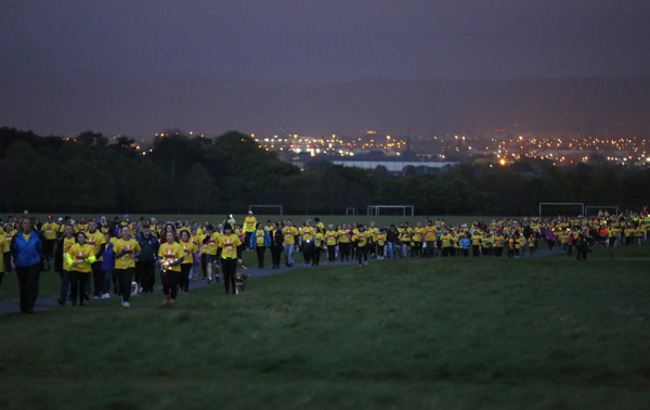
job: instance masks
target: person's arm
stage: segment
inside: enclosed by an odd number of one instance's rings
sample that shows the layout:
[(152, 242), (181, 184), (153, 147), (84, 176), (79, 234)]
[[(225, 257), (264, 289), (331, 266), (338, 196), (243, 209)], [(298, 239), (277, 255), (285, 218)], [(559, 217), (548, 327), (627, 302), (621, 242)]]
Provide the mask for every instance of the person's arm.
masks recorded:
[(255, 249), (256, 249), (257, 245), (256, 240), (257, 229), (255, 230), (254, 230), (250, 236), (249, 243), (250, 248)]

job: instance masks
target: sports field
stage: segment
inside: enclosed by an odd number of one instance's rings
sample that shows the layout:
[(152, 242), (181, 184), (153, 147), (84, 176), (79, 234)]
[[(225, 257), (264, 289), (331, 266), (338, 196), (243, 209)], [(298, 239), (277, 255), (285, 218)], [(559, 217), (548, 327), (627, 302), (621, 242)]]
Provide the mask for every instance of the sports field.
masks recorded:
[[(0, 408), (12, 408), (406, 408), (650, 408), (650, 246), (646, 245), (594, 250), (585, 263), (559, 253), (537, 258), (450, 258), (371, 261), (370, 266), (332, 265), (296, 269), (251, 281), (244, 295), (224, 296), (222, 286), (202, 288), (180, 296), (175, 306), (162, 306), (159, 296), (134, 297), (130, 309), (121, 308), (116, 300), (93, 302), (81, 308), (58, 308), (30, 315), (10, 314), (0, 316)], [(0, 288), (1, 299), (16, 298), (15, 278), (7, 277)], [(56, 294), (57, 276), (43, 274), (41, 295)]]

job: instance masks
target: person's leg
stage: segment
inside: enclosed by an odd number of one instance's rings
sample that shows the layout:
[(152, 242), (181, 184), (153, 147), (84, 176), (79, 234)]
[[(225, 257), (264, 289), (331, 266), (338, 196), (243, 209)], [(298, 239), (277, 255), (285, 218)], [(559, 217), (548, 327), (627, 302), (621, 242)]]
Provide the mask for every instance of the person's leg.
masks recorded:
[(70, 282), (72, 302), (72, 306), (76, 306), (78, 304), (83, 305), (83, 296), (84, 288), (79, 289), (80, 272), (72, 270), (70, 273)]
[(27, 268), (27, 275), (25, 283), (26, 290), (26, 309), (29, 311), (33, 311), (36, 302), (38, 297), (40, 276), (40, 264), (36, 264)]
[(161, 270), (160, 276), (161, 274), (162, 290), (164, 295), (166, 299), (168, 299), (170, 294), (170, 271), (165, 271)]
[(230, 291), (230, 287), (232, 284), (232, 291), (234, 295), (235, 289), (235, 282), (234, 277), (236, 270), (236, 263), (237, 263), (236, 259), (221, 259), (224, 281), (225, 291), (228, 295)]
[(122, 299), (126, 307), (130, 301), (131, 289), (131, 283), (133, 279), (134, 272), (134, 268), (129, 268), (121, 270), (121, 277), (120, 275), (121, 282)]
[[(104, 274), (101, 267), (101, 262), (96, 262), (91, 265), (92, 269), (92, 273), (91, 273), (93, 280), (93, 297), (96, 301), (100, 297), (103, 288)], [(88, 283), (90, 279), (88, 276)]]
[(256, 249), (258, 264), (258, 268), (260, 268), (260, 269), (264, 267), (264, 257), (265, 247), (263, 246), (257, 246)]
[[(79, 276), (79, 285), (80, 289), (85, 289), (87, 284), (89, 283), (91, 279), (91, 275), (93, 275), (92, 271), (91, 273), (80, 273)], [(83, 299), (81, 299), (80, 302), (80, 306), (83, 305)]]
[(110, 291), (110, 287), (112, 276), (112, 270), (108, 270), (104, 272), (104, 277), (103, 288), (102, 293), (103, 291), (103, 296), (106, 297), (109, 295)]
[(179, 279), (180, 286), (183, 291), (183, 292), (187, 293), (189, 289), (189, 277), (192, 266), (192, 264), (181, 264), (181, 270), (180, 274)]
[(70, 288), (70, 275), (69, 271), (63, 270), (61, 273), (61, 277), (60, 296), (58, 300), (59, 305), (64, 306), (68, 297), (69, 292)]
[(169, 271), (169, 277), (170, 297), (171, 301), (174, 301), (177, 297), (178, 290), (181, 273), (182, 272), (174, 271)]

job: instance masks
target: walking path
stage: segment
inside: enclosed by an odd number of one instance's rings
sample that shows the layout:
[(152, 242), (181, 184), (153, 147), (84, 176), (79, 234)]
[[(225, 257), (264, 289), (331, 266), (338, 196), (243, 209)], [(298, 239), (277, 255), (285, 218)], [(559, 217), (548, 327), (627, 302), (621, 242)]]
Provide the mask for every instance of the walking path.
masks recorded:
[[(279, 269), (272, 269), (269, 267), (262, 269), (250, 267), (245, 272), (250, 275), (248, 280), (252, 280), (293, 269), (303, 267), (303, 265), (296, 263), (292, 268), (282, 264)], [(40, 297), (37, 301), (34, 307), (36, 311), (41, 311), (58, 307), (57, 297)], [(7, 314), (16, 313), (20, 312), (18, 299), (0, 301), (0, 316)], [(537, 251), (533, 257), (538, 257), (561, 252), (555, 247), (551, 252), (546, 248), (537, 249)], [(190, 281), (190, 289), (216, 285), (214, 283), (208, 286), (207, 281), (202, 280)], [(650, 260), (650, 258), (615, 258), (618, 260)], [(157, 286), (153, 294), (161, 295), (162, 293), (160, 286)], [(111, 295), (111, 299), (117, 300), (118, 296)], [(523, 259), (532, 257), (526, 254)], [(223, 286), (221, 281), (217, 286)], [(348, 264), (356, 263), (356, 261), (352, 261)], [(91, 300), (85, 303), (94, 302)], [(326, 260), (324, 265), (328, 264)]]
[[(283, 265), (278, 269), (271, 269), (270, 266), (263, 269), (255, 268), (249, 268), (245, 271), (249, 276), (249, 280), (263, 277), (282, 272), (302, 266), (297, 264), (292, 267), (288, 267)], [(39, 297), (34, 307), (35, 312), (60, 307), (57, 301), (59, 296), (53, 297)], [(13, 313), (20, 313), (19, 303), (18, 299), (0, 301), (0, 316)], [(200, 279), (196, 281), (190, 280), (190, 290), (215, 285), (214, 281), (209, 286), (205, 280)], [(159, 283), (151, 295), (162, 295), (162, 291)], [(111, 299), (116, 301), (122, 297), (111, 294)], [(217, 285), (223, 290), (223, 283), (221, 280)], [(88, 303), (96, 302), (92, 300), (83, 302)], [(142, 297), (142, 295), (134, 295), (131, 297)], [(70, 307), (70, 301), (68, 300), (66, 306)], [(102, 303), (100, 298), (98, 302)]]

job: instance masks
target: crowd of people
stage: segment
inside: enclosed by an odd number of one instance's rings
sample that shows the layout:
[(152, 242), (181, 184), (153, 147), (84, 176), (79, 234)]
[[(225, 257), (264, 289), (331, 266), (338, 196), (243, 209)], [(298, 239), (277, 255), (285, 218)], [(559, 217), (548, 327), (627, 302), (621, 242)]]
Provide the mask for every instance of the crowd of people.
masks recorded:
[(413, 226), (408, 222), (379, 227), (374, 223), (326, 224), (316, 217), (295, 225), (291, 219), (261, 222), (250, 211), (241, 225), (230, 215), (215, 226), (210, 222), (187, 221), (163, 222), (150, 217), (134, 221), (127, 215), (109, 220), (104, 217), (93, 219), (48, 216), (45, 222), (32, 218), (26, 210), (20, 219), (9, 217), (2, 223), (5, 238), (0, 256), (0, 284), (5, 271), (16, 270), (20, 291), (20, 310), (32, 314), (37, 297), (40, 272), (53, 266), (62, 279), (58, 304), (82, 305), (86, 299), (111, 299), (111, 293), (120, 298), (122, 306), (129, 308), (132, 293), (148, 294), (154, 291), (158, 269), (164, 295), (163, 304), (174, 304), (179, 293), (188, 293), (191, 281), (204, 280), (209, 284), (223, 280), (226, 295), (236, 293), (235, 276), (238, 266), (243, 268), (242, 253), (247, 250), (255, 253), (259, 270), (265, 268), (268, 250), (272, 269), (294, 266), (296, 253), (301, 253), (303, 266), (318, 266), (325, 257), (329, 263), (356, 262), (360, 265), (367, 265), (370, 259), (460, 257), (521, 257), (535, 254), (540, 244), (550, 250), (558, 249), (570, 256), (575, 252), (577, 259), (586, 259), (588, 250), (592, 246), (615, 246), (638, 244), (647, 239), (650, 228), (650, 215), (630, 212), (614, 215), (601, 212), (593, 216), (505, 219), (452, 226), (440, 218), (427, 218)]

